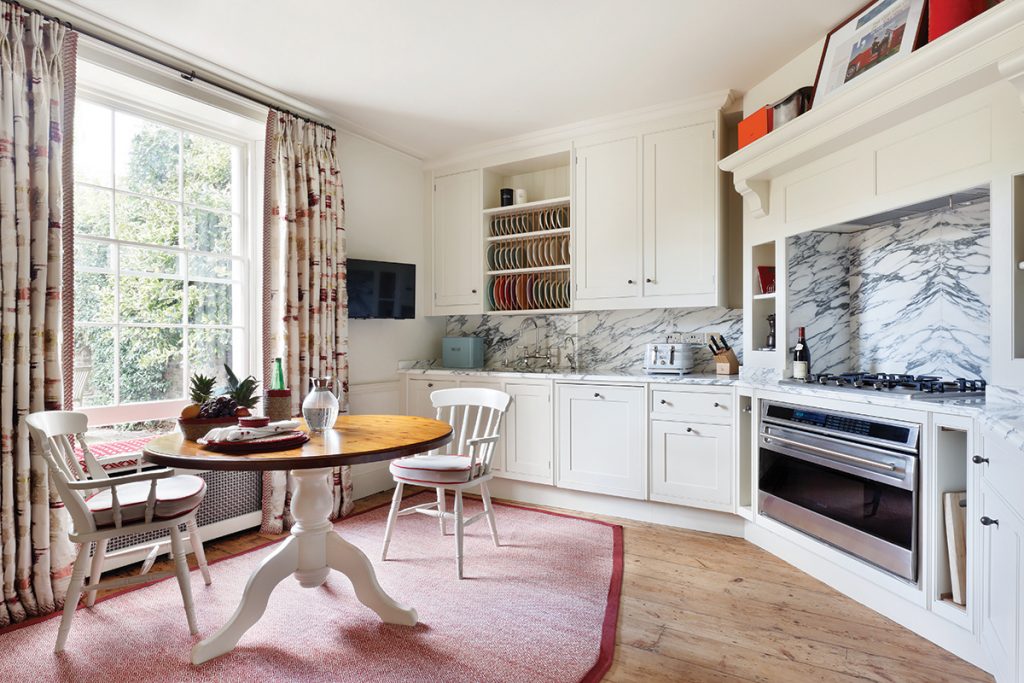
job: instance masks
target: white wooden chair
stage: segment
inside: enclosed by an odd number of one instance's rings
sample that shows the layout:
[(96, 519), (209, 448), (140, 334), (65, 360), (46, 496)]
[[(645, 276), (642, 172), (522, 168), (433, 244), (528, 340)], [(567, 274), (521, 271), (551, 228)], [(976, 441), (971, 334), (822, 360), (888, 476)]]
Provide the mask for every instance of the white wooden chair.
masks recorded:
[[(175, 475), (174, 471), (167, 468), (134, 473), (112, 478), (107, 475), (89, 449), (83, 436), (87, 429), (87, 417), (81, 412), (45, 411), (31, 414), (26, 419), (30, 432), (46, 462), (56, 488), (75, 525), (69, 538), (80, 545), (73, 569), (54, 652), (63, 651), (83, 588), (85, 574), (90, 561), (90, 548), (94, 546), (86, 602), (87, 607), (94, 605), (97, 589), (116, 588), (176, 575), (182, 595), (190, 633), (196, 635), (197, 628), (184, 542), (180, 525), (187, 526), (191, 546), (206, 584), (210, 585), (211, 580), (196, 520), (196, 511), (205, 496), (206, 484), (202, 478), (191, 475)], [(157, 555), (159, 543), (154, 546), (139, 575), (100, 582), (102, 567), (109, 538), (158, 530), (169, 529), (175, 571), (148, 573)], [(81, 450), (85, 465), (83, 470), (70, 440), (72, 435)]]
[[(500, 434), (501, 423), (511, 399), (509, 395), (498, 390), (479, 388), (459, 388), (434, 391), (430, 399), (437, 412), (437, 419), (453, 425), (453, 439), (445, 448), (444, 455), (437, 449), (425, 454), (394, 460), (389, 467), (396, 484), (385, 533), (381, 557), (385, 561), (396, 518), (407, 514), (418, 513), (437, 517), (442, 535), (446, 535), (446, 519), (453, 519), (455, 524), (457, 577), (463, 579), (463, 537), (465, 527), (483, 518), (487, 519), (494, 545), (499, 546), (495, 518), (487, 484), (491, 477), (491, 459)], [(435, 487), (437, 501), (400, 509), (404, 484)], [(479, 486), (484, 508), (483, 512), (464, 520), (462, 494), (465, 489)], [(445, 493), (449, 488), (455, 492), (454, 512), (446, 512)]]

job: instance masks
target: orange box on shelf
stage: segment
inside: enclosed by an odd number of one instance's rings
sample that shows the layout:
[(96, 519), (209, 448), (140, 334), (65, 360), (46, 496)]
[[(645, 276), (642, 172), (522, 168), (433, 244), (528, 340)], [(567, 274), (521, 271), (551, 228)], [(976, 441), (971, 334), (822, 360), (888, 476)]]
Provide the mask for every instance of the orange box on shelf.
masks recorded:
[(738, 147), (742, 148), (773, 130), (773, 108), (769, 105), (757, 110), (747, 117), (742, 120), (738, 125)]

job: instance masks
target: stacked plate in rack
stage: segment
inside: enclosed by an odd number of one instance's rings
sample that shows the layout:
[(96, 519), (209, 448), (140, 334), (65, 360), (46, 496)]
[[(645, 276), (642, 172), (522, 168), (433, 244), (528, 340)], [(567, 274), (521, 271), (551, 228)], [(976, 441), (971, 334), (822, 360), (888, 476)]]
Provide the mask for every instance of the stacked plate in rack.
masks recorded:
[(570, 280), (567, 272), (561, 273), (537, 273), (502, 275), (493, 277), (487, 291), (490, 308), (497, 311), (518, 311), (568, 308), (570, 304)]
[(504, 242), (494, 242), (488, 246), (486, 258), (489, 271), (502, 271), (529, 268), (554, 267), (568, 265), (570, 260), (569, 235), (558, 235), (549, 237), (534, 237)]

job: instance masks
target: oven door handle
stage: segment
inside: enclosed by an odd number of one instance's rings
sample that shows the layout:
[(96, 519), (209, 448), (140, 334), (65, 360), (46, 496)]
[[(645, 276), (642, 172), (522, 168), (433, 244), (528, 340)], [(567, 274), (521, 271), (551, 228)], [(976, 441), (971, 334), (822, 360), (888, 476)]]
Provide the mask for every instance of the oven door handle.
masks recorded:
[(897, 467), (891, 463), (885, 462), (880, 462), (869, 459), (851, 455), (793, 440), (782, 437), (763, 435), (762, 438), (765, 443), (771, 443), (773, 440), (782, 444), (810, 451), (835, 459), (841, 460), (853, 464), (875, 468), (893, 472), (897, 471)]

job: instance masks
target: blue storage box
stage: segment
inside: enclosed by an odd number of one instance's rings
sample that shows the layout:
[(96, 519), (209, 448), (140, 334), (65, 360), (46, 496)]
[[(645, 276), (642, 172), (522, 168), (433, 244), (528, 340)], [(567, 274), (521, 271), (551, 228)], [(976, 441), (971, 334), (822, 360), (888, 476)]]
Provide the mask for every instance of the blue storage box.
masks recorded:
[(482, 368), (484, 364), (484, 339), (479, 337), (442, 337), (442, 363), (445, 368), (467, 369)]

